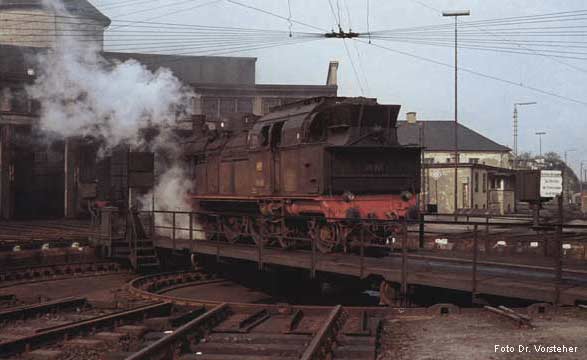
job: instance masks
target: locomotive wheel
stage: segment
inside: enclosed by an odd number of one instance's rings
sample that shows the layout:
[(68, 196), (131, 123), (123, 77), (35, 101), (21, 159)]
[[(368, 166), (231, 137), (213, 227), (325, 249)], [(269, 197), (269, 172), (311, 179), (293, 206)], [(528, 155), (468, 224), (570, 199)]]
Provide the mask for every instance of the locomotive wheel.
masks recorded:
[(294, 248), (296, 244), (296, 240), (288, 238), (289, 237), (296, 237), (296, 233), (295, 230), (290, 228), (286, 226), (284, 226), (285, 231), (282, 235), (284, 236), (278, 236), (278, 240), (281, 247), (285, 249), (289, 249)]
[(335, 247), (339, 244), (339, 232), (336, 224), (318, 224), (315, 228), (314, 233), (314, 237), (316, 242), (316, 246), (320, 252), (325, 253), (329, 253), (333, 251)]
[(269, 234), (268, 228), (266, 222), (260, 219), (250, 219), (249, 224), (249, 232), (252, 238), (257, 245), (261, 244), (263, 246), (267, 245), (269, 242), (268, 232)]
[(204, 231), (205, 236), (205, 240), (209, 241), (213, 241), (222, 238), (221, 233), (220, 234), (221, 229), (216, 219), (209, 217), (202, 217), (199, 221)]
[(243, 220), (236, 217), (231, 217), (223, 219), (222, 224), (222, 233), (229, 243), (236, 243), (241, 237), (244, 232)]

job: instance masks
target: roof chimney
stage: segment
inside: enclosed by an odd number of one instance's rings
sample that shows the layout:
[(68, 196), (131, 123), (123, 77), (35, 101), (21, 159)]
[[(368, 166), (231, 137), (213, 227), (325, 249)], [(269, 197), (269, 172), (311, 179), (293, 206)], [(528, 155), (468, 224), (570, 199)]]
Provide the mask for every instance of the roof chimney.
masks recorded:
[(332, 85), (336, 86), (337, 84), (337, 73), (339, 64), (338, 61), (330, 61), (329, 65), (327, 78), (326, 85)]
[(407, 123), (412, 124), (416, 124), (417, 122), (417, 113), (415, 112), (408, 112), (407, 115)]

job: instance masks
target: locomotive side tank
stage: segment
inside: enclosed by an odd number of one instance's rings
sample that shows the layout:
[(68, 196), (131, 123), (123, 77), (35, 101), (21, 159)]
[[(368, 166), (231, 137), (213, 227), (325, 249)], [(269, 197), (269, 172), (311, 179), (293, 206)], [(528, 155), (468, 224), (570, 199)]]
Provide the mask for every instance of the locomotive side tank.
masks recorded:
[(236, 241), (248, 236), (257, 242), (277, 242), (284, 247), (296, 246), (295, 237), (316, 237), (319, 250), (327, 252), (339, 248), (347, 249), (358, 241), (358, 234), (365, 225), (360, 219), (375, 220), (369, 226), (370, 242), (383, 243), (394, 229), (376, 224), (376, 220), (397, 220), (407, 217), (417, 209), (416, 195), (420, 189), (420, 148), (398, 144), (396, 126), (400, 105), (381, 105), (374, 99), (360, 98), (320, 97), (301, 101), (275, 108), (269, 114), (257, 119), (250, 115), (217, 124), (217, 130), (191, 144), (188, 154), (193, 165), (194, 187), (191, 196), (195, 210), (203, 214), (198, 219), (210, 236), (220, 236), (229, 241)]

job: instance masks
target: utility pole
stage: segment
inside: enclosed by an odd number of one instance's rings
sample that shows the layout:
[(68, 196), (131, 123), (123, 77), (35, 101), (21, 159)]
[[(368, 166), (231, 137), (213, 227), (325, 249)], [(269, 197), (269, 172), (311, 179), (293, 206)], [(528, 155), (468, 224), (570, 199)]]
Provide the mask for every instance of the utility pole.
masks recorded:
[(565, 192), (564, 190), (564, 195), (566, 195), (566, 199), (567, 203), (570, 203), (570, 196), (569, 181), (568, 171), (569, 167), (567, 162), (567, 158), (568, 152), (576, 151), (576, 149), (572, 148), (574, 149), (568, 149), (564, 151), (564, 162), (565, 166), (563, 170), (563, 189), (567, 188)]
[(537, 102), (517, 102), (519, 103), (514, 103), (513, 122), (513, 127), (514, 159), (514, 163), (513, 165), (514, 169), (517, 169), (518, 155), (518, 106), (522, 106), (531, 105), (537, 104)]
[(535, 134), (539, 136), (539, 155), (542, 159), (542, 136), (546, 134), (547, 133), (543, 131), (541, 132), (536, 132)]
[(458, 204), (458, 175), (459, 161), (458, 136), (458, 17), (463, 16), (470, 16), (470, 10), (463, 10), (461, 11), (445, 11), (441, 14), (445, 17), (454, 17), (454, 94), (454, 151), (455, 161), (454, 184), (454, 207), (455, 221), (457, 220)]
[(582, 202), (583, 190), (583, 184), (585, 180), (584, 173), (583, 164), (584, 166), (585, 161), (581, 161), (580, 164), (580, 192), (581, 200)]

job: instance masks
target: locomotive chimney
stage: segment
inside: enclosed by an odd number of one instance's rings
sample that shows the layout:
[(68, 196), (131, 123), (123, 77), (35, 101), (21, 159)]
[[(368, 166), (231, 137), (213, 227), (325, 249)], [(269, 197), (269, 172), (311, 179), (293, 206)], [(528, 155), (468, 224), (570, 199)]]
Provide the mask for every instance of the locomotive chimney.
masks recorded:
[(407, 123), (412, 124), (416, 124), (417, 122), (417, 113), (415, 112), (408, 112), (407, 115)]
[(337, 84), (337, 73), (339, 64), (338, 61), (331, 61), (329, 64), (328, 73), (327, 78), (326, 85), (332, 85), (336, 86)]

